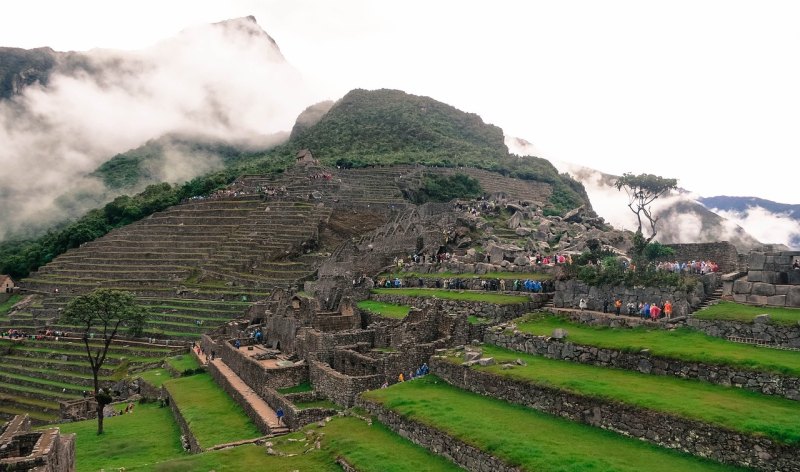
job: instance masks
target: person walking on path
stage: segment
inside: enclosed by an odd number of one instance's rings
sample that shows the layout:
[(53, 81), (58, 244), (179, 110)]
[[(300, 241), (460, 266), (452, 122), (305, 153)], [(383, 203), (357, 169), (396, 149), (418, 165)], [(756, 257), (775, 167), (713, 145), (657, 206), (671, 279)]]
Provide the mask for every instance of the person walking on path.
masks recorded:
[(621, 312), (622, 304), (622, 302), (620, 298), (616, 298), (614, 302), (615, 312), (616, 316), (620, 316)]
[(276, 414), (278, 421), (279, 425), (284, 426), (284, 422), (283, 420), (284, 416), (284, 412), (282, 408), (280, 407), (279, 407), (276, 412)]
[(587, 303), (585, 299), (583, 298), (581, 298), (579, 302), (579, 307), (581, 311), (584, 311), (587, 307)]

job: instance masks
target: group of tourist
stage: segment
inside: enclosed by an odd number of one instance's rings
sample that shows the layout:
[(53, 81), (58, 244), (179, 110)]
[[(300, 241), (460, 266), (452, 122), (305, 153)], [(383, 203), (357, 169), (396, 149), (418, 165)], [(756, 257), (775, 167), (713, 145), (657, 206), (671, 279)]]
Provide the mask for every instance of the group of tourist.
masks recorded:
[(709, 260), (691, 260), (693, 261), (680, 262), (676, 261), (672, 262), (661, 262), (656, 265), (657, 270), (661, 271), (686, 274), (703, 275), (710, 273), (714, 273), (719, 271), (719, 267), (717, 263)]
[[(629, 301), (626, 305), (626, 315), (631, 316), (638, 316), (643, 320), (657, 321), (661, 318), (671, 319), (673, 310), (673, 304), (668, 300), (657, 303), (639, 302), (638, 305), (633, 301)], [(622, 313), (623, 301), (618, 297), (612, 301), (608, 298), (604, 299), (603, 304), (603, 313), (609, 313), (612, 306), (615, 314), (619, 317)], [(588, 304), (585, 298), (580, 298), (578, 306), (581, 311), (587, 310)]]
[[(398, 382), (402, 382), (414, 380), (415, 378), (419, 378), (428, 374), (429, 370), (427, 363), (424, 363), (415, 370), (411, 370), (407, 375), (401, 371), (397, 378)], [(381, 388), (387, 388), (389, 383), (385, 381)]]

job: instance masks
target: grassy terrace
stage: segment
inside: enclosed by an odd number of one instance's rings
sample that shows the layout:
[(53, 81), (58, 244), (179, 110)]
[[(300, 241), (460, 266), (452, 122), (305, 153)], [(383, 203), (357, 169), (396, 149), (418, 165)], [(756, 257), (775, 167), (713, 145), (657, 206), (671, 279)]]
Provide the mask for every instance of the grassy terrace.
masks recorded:
[(649, 349), (652, 355), (708, 364), (719, 364), (740, 369), (766, 371), (800, 377), (800, 352), (768, 349), (750, 345), (733, 343), (720, 338), (714, 337), (686, 328), (681, 328), (670, 331), (641, 327), (630, 329), (619, 329), (591, 326), (570, 322), (562, 318), (551, 316), (533, 315), (517, 321), (517, 329), (522, 332), (548, 337), (557, 328), (565, 328), (568, 332), (567, 340), (576, 344), (614, 349), (629, 352), (637, 352), (643, 349)]
[(170, 366), (178, 372), (183, 372), (190, 369), (198, 369), (200, 365), (196, 357), (190, 353), (185, 354), (167, 358), (166, 361)]
[(614, 471), (619, 472), (657, 472), (738, 471), (743, 469), (726, 466), (658, 447), (638, 440), (627, 438), (617, 434), (544, 414), (528, 408), (464, 391), (449, 385), (430, 374), (420, 379), (364, 393), (365, 398), (379, 402), (391, 410), (442, 431), (523, 470), (542, 472)]
[(182, 449), (180, 439), (180, 430), (173, 417), (170, 408), (159, 408), (157, 403), (135, 405), (134, 413), (104, 419), (104, 435), (97, 436), (97, 420), (91, 420), (57, 425), (63, 433), (76, 433), (76, 471), (95, 472), (101, 470), (120, 470), (124, 467), (128, 470), (152, 470), (153, 465), (158, 462), (187, 455)]
[(389, 274), (383, 274), (379, 277), (390, 278), (394, 279), (395, 277), (404, 278), (409, 277), (427, 279), (460, 278), (463, 279), (471, 278), (484, 279), (500, 279), (513, 280), (517, 279), (522, 280), (530, 279), (539, 281), (552, 279), (552, 275), (543, 273), (497, 272), (488, 272), (484, 274), (444, 272), (426, 273), (412, 272), (396, 272)]
[(523, 303), (531, 299), (526, 296), (507, 295), (478, 291), (455, 291), (440, 289), (406, 288), (379, 288), (371, 290), (373, 294), (379, 294), (426, 298), (436, 298), (461, 301), (478, 302), (488, 303), (502, 305)]
[[(483, 349), (484, 357), (494, 357), (498, 364), (491, 366), (473, 368), (501, 376), (532, 383), (561, 389), (578, 394), (628, 404), (641, 408), (717, 425), (747, 434), (762, 435), (787, 444), (797, 444), (800, 440), (800, 408), (798, 402), (782, 398), (766, 396), (745, 390), (720, 386), (699, 381), (648, 375), (630, 371), (592, 366), (534, 356), (487, 345)], [(528, 365), (505, 369), (499, 364), (513, 362), (518, 358), (525, 361)], [(460, 358), (452, 358), (456, 362), (461, 362)]]
[(9, 299), (2, 303), (0, 303), (0, 320), (8, 320), (7, 315), (13, 306), (22, 299), (22, 295), (14, 294)]
[(191, 430), (201, 447), (205, 448), (217, 445), (261, 436), (260, 432), (244, 412), (214, 381), (209, 374), (199, 374), (168, 381), (164, 384), (175, 402), (179, 407)]
[(365, 300), (357, 303), (357, 307), (359, 308), (381, 316), (397, 319), (404, 319), (408, 314), (411, 307), (404, 305), (399, 305), (393, 304), (370, 300)]
[(762, 314), (769, 314), (772, 321), (779, 324), (794, 325), (800, 320), (800, 309), (796, 308), (768, 307), (769, 306), (761, 307), (757, 306), (740, 304), (727, 301), (720, 301), (719, 303), (708, 307), (693, 314), (693, 316), (700, 319), (719, 320), (728, 320), (746, 322), (752, 322), (755, 317)]
[[(46, 354), (63, 355), (75, 355), (85, 357), (86, 355), (85, 351), (75, 350), (57, 349), (42, 347), (38, 347), (20, 346), (20, 350), (23, 350), (27, 352), (33, 352)], [(115, 360), (119, 361), (126, 360), (137, 363), (142, 363), (157, 362), (164, 357), (140, 357), (117, 353), (110, 350), (109, 351), (106, 357), (107, 360)]]

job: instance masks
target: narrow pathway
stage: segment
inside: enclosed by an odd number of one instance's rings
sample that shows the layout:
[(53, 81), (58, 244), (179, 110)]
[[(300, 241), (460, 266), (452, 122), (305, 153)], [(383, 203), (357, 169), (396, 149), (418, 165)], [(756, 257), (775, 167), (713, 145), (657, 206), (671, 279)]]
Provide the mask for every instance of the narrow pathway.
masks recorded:
[(211, 362), (237, 391), (241, 394), (244, 399), (270, 428), (273, 434), (281, 434), (289, 431), (287, 427), (279, 424), (277, 416), (274, 410), (253, 390), (219, 358), (209, 362)]

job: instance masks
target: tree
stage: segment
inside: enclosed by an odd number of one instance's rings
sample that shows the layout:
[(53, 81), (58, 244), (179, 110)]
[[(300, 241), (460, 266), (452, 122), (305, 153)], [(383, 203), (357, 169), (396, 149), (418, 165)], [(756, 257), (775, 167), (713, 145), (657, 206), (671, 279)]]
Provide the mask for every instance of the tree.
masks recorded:
[(650, 224), (651, 234), (644, 242), (645, 247), (657, 235), (656, 226), (658, 218), (653, 215), (651, 204), (658, 198), (666, 193), (670, 190), (677, 188), (677, 179), (665, 178), (649, 174), (634, 175), (630, 173), (626, 173), (615, 181), (615, 186), (619, 191), (624, 188), (629, 198), (628, 206), (637, 217), (638, 223), (637, 233), (643, 236), (642, 229), (643, 224), (642, 219), (643, 214)]
[[(66, 306), (62, 319), (62, 323), (81, 326), (83, 333), (82, 337), (93, 376), (95, 398), (97, 402), (98, 426), (98, 434), (103, 434), (103, 408), (112, 401), (109, 393), (101, 391), (98, 378), (99, 372), (105, 361), (109, 346), (121, 328), (127, 328), (131, 334), (137, 336), (141, 334), (146, 318), (146, 312), (139, 306), (131, 293), (110, 289), (98, 289), (88, 294), (79, 296), (71, 300)], [(94, 339), (94, 333), (100, 334), (100, 345), (89, 342)]]

